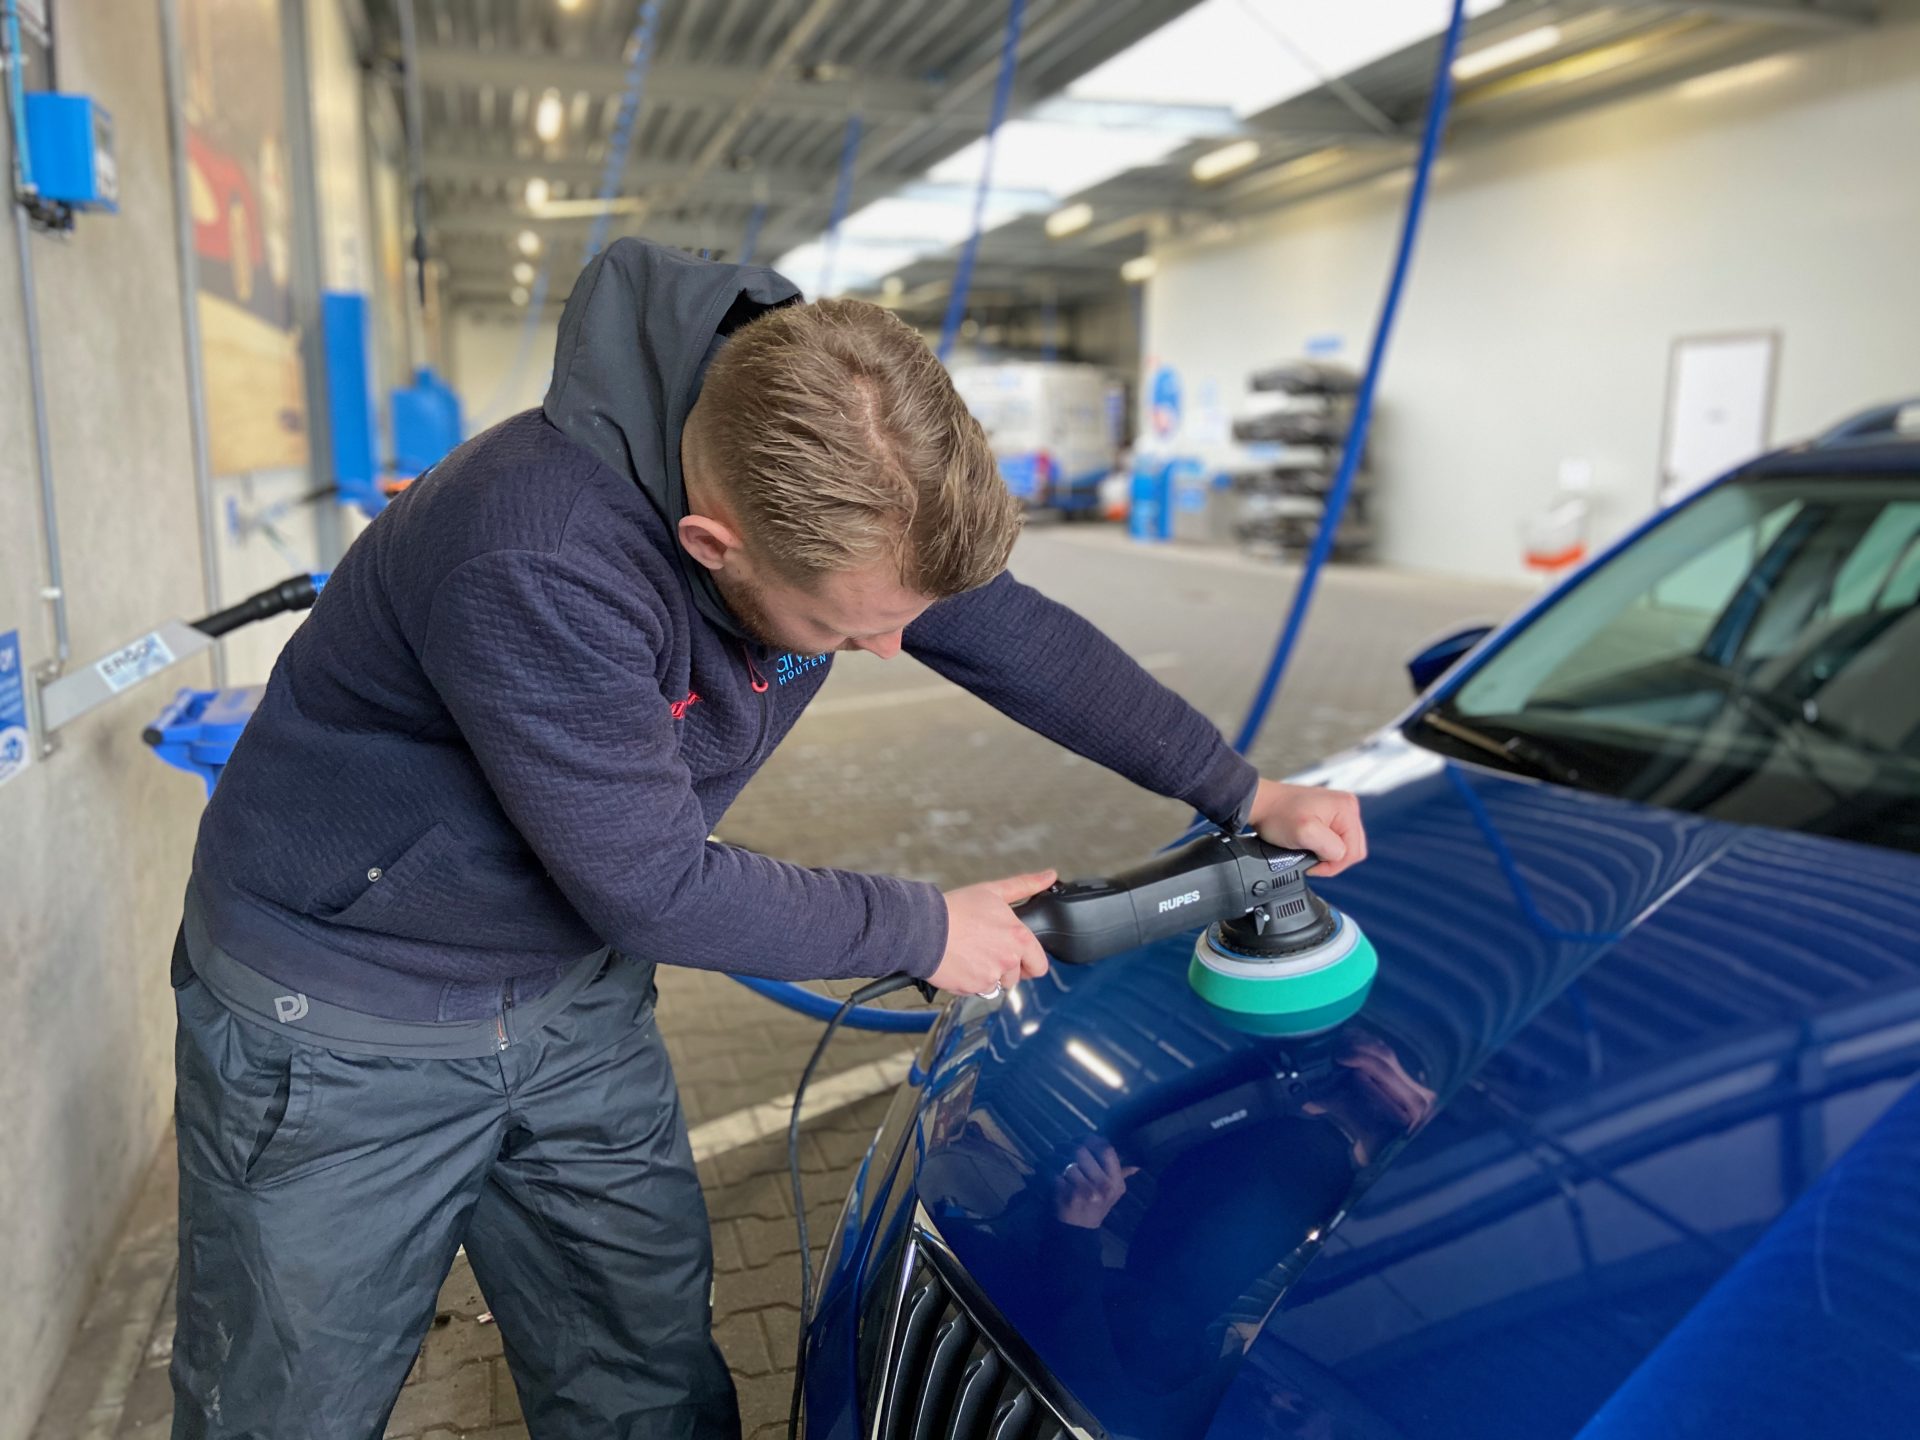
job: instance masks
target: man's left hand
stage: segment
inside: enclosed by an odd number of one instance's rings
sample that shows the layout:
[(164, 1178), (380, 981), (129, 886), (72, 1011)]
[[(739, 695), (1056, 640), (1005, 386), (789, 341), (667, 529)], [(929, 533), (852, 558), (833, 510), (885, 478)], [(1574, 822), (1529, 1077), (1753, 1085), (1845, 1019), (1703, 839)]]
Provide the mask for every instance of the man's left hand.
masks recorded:
[(1322, 860), (1307, 873), (1315, 877), (1336, 875), (1365, 859), (1368, 851), (1358, 798), (1350, 793), (1263, 779), (1259, 782), (1248, 820), (1259, 836), (1270, 844), (1312, 852)]

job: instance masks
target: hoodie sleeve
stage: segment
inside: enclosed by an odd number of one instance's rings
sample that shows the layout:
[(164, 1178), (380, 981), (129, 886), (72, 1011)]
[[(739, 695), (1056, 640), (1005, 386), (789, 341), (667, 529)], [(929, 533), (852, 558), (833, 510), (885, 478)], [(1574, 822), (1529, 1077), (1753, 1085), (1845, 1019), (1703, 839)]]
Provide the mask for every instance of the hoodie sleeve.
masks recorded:
[(1098, 629), (1071, 610), (1003, 572), (987, 585), (933, 605), (905, 631), (905, 650), (1026, 727), (1148, 789), (1189, 804), (1215, 823), (1235, 828), (1244, 821), (1259, 776), (1252, 766), (1232, 749), (1209, 719), (1149, 674)]
[(611, 947), (662, 962), (782, 979), (869, 977), (904, 970), (924, 979), (936, 967), (946, 943), (946, 908), (938, 888), (896, 878), (797, 866), (712, 841), (655, 674), (654, 655), (664, 640), (664, 620), (649, 600), (548, 553), (500, 552), (471, 559), (440, 582), (422, 649), (423, 665), (508, 816), (577, 911)]

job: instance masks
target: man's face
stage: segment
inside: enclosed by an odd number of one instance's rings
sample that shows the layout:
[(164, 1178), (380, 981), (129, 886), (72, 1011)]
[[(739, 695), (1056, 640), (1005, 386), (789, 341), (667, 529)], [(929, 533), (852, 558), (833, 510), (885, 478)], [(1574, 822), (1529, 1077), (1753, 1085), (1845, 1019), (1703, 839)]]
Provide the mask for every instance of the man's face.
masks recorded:
[(689, 514), (679, 522), (679, 539), (690, 555), (709, 570), (730, 609), (752, 635), (769, 646), (805, 654), (861, 650), (889, 659), (901, 651), (903, 629), (928, 608), (932, 600), (903, 586), (893, 565), (883, 562), (827, 576), (810, 585), (798, 584), (773, 571), (763, 558), (747, 546), (712, 474), (699, 439), (702, 427), (690, 421), (683, 435), (681, 451)]
[(886, 659), (900, 653), (903, 630), (932, 603), (901, 585), (890, 564), (830, 575), (808, 588), (771, 575), (742, 552), (736, 552), (730, 563), (714, 571), (716, 581), (731, 610), (755, 637), (769, 645), (803, 654), (863, 650)]

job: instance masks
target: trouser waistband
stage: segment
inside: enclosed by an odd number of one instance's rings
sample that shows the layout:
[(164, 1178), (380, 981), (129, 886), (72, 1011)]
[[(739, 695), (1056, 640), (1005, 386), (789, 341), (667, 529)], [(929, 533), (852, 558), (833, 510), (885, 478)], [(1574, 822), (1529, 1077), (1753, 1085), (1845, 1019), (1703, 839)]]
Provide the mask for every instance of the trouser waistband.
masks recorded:
[(349, 1009), (294, 991), (252, 969), (216, 945), (209, 936), (197, 897), (190, 886), (175, 954), (225, 1007), (244, 1018), (333, 1051), (380, 1056), (451, 1059), (481, 1057), (503, 1049), (557, 1015), (600, 973), (611, 957), (607, 947), (589, 954), (565, 971), (550, 989), (531, 1001), (481, 1018), (455, 1021), (415, 1021), (391, 1019)]

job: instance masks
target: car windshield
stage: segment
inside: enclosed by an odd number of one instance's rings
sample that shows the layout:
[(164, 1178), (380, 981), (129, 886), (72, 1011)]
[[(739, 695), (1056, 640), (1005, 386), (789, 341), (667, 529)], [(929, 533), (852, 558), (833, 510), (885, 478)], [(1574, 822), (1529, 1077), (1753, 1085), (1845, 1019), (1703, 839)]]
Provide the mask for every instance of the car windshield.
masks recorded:
[(1920, 477), (1761, 477), (1717, 486), (1651, 530), (1548, 607), (1446, 699), (1415, 717), (1409, 734), (1432, 749), (1519, 773), (1684, 811), (1920, 852)]

